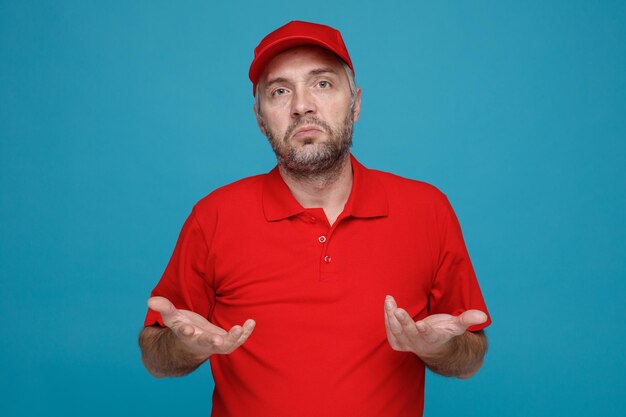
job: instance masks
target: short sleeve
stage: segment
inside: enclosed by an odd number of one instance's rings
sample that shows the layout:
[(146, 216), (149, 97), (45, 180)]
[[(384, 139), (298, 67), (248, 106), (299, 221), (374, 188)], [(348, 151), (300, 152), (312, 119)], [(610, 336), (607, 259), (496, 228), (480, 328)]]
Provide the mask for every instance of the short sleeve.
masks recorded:
[[(192, 311), (204, 317), (208, 318), (214, 303), (215, 293), (212, 287), (212, 278), (207, 267), (207, 262), (209, 251), (209, 245), (198, 221), (194, 210), (187, 219), (182, 228), (173, 253), (165, 270), (160, 280), (151, 293), (151, 296), (163, 296), (172, 302), (176, 308)], [(159, 313), (149, 309), (143, 325), (147, 326), (156, 325), (165, 326)]]
[(457, 316), (467, 310), (475, 309), (485, 312), (488, 316), (487, 322), (469, 328), (470, 331), (477, 331), (486, 327), (492, 323), (469, 257), (458, 220), (448, 200), (444, 197), (444, 204), (437, 216), (439, 233), (439, 245), (437, 265), (437, 269), (429, 297), (429, 314), (449, 314)]

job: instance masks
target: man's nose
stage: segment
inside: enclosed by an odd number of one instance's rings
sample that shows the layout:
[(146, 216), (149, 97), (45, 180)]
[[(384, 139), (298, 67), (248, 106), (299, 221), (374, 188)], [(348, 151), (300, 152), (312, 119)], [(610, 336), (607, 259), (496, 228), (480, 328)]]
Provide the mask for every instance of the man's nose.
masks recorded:
[(293, 96), (291, 106), (292, 117), (301, 117), (305, 115), (312, 114), (316, 113), (316, 107), (314, 98), (311, 93), (307, 88), (302, 87), (295, 90)]

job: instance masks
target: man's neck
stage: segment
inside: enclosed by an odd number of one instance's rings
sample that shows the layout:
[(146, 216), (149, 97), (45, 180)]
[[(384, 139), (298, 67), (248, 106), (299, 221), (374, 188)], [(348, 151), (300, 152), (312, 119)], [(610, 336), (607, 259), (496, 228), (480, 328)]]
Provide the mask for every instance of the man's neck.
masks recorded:
[(323, 209), (330, 224), (332, 225), (343, 210), (352, 189), (353, 175), (350, 156), (347, 152), (342, 161), (337, 165), (336, 169), (326, 173), (310, 177), (293, 176), (279, 164), (279, 169), (281, 176), (287, 185), (295, 199), (305, 208), (321, 208)]

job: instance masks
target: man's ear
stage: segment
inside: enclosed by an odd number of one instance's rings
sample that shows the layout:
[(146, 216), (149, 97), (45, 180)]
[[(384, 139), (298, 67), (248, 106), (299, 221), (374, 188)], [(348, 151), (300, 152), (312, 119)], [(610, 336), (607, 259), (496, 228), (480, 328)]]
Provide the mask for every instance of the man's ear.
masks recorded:
[(356, 92), (356, 98), (354, 103), (353, 122), (357, 122), (359, 118), (360, 113), (361, 97), (362, 89), (359, 87)]
[(257, 124), (261, 132), (264, 136), (267, 136), (267, 133), (263, 123), (260, 115), (257, 111), (256, 105), (254, 103), (253, 106), (253, 113), (254, 113)]

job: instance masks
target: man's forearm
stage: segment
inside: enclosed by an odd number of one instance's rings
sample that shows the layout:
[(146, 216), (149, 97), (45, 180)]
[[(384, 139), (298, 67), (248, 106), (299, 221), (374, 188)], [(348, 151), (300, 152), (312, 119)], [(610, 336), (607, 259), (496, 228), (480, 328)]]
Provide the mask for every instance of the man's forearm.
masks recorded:
[(428, 367), (434, 372), (444, 376), (463, 378), (469, 378), (479, 369), (483, 362), (483, 359), (487, 349), (487, 340), (483, 330), (476, 332), (467, 331), (463, 334), (455, 337), (450, 340), (437, 355), (421, 358)]
[(158, 378), (170, 376), (182, 376), (190, 373), (200, 366), (204, 361), (189, 352), (185, 351), (171, 329), (154, 326), (144, 327), (139, 336), (139, 343), (142, 353), (142, 361), (147, 370), (154, 376)]

